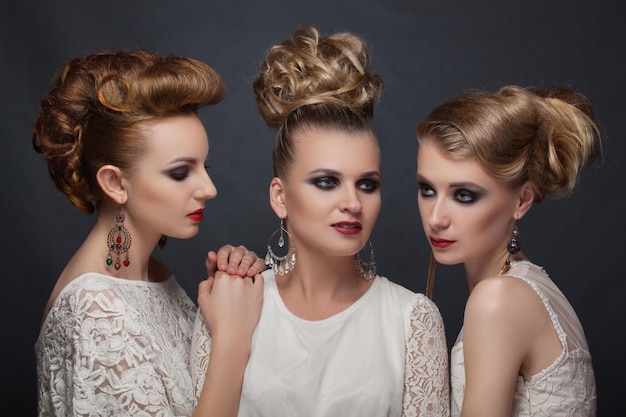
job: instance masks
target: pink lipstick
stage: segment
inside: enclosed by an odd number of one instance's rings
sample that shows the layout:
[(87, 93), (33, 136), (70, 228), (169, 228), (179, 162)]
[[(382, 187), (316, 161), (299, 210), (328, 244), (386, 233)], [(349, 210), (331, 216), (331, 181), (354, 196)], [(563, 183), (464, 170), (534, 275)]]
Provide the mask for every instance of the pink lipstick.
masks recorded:
[(360, 233), (362, 229), (361, 223), (357, 222), (349, 222), (345, 221), (343, 222), (339, 222), (331, 225), (335, 230), (343, 234), (350, 235), (355, 235)]

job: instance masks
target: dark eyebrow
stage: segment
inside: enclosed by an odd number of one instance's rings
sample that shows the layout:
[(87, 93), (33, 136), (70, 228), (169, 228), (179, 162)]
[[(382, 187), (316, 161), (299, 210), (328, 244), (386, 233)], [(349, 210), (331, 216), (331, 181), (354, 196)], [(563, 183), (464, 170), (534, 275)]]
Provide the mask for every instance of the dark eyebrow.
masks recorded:
[[(457, 182), (449, 184), (449, 187), (454, 189), (465, 188), (476, 189), (485, 191), (483, 187), (473, 182), (467, 181), (463, 182)], [(416, 177), (417, 181), (430, 184), (430, 181), (421, 175), (417, 174)]]
[(482, 187), (475, 183), (471, 182), (459, 182), (450, 184), (451, 189), (452, 188), (471, 188), (475, 189), (484, 190), (483, 187)]
[(331, 175), (335, 176), (339, 176), (340, 174), (338, 171), (330, 169), (324, 168), (320, 168), (309, 172), (308, 175), (319, 174)]
[[(191, 165), (195, 165), (198, 161), (198, 159), (193, 157), (179, 157), (169, 161), (168, 165), (174, 165), (180, 163), (186, 163)], [(205, 163), (208, 159), (208, 156), (204, 161)]]
[[(340, 172), (332, 169), (324, 168), (320, 168), (312, 171), (308, 173), (308, 175), (312, 175), (319, 174), (335, 176), (341, 176)], [(366, 172), (360, 177), (381, 177), (381, 173), (378, 171), (368, 171), (370, 172)]]

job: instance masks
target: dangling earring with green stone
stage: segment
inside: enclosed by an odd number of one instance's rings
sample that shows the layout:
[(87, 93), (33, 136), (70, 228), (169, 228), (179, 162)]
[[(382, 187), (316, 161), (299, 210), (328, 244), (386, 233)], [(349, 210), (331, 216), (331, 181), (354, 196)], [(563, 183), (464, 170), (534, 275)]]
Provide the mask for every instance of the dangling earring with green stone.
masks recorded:
[[(116, 216), (116, 225), (109, 231), (107, 239), (107, 244), (109, 252), (105, 263), (109, 266), (113, 264), (115, 269), (119, 270), (122, 264), (127, 268), (130, 262), (128, 254), (131, 244), (131, 236), (128, 230), (124, 226), (125, 216), (123, 212), (123, 205), (121, 205), (119, 213)], [(113, 262), (112, 252), (116, 255), (116, 260)], [(120, 263), (120, 255), (124, 254), (124, 259)]]

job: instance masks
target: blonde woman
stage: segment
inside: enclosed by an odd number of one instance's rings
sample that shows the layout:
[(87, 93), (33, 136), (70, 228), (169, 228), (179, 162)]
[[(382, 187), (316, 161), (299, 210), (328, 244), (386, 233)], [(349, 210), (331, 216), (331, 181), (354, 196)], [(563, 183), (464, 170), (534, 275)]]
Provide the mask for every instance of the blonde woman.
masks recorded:
[[(298, 29), (292, 38), (269, 48), (254, 87), (259, 110), (264, 120), (278, 131), (274, 147), (274, 176), (269, 187), (270, 203), (278, 219), (276, 232), (269, 240), (266, 263), (272, 267), (266, 272), (263, 308), (252, 342), (250, 357), (245, 372), (238, 416), (311, 416), (447, 416), (449, 411), (447, 353), (442, 317), (434, 303), (422, 294), (413, 293), (377, 273), (370, 237), (380, 209), (382, 176), (378, 143), (370, 124), (374, 103), (380, 96), (383, 85), (380, 77), (368, 71), (369, 51), (362, 39), (350, 32), (321, 36), (315, 28)], [(214, 361), (206, 328), (198, 323), (198, 360), (205, 365)], [(198, 371), (200, 387), (204, 367)]]
[(439, 105), (417, 128), (419, 147), (417, 159), (418, 201), (423, 226), (435, 259), (441, 264), (464, 264), (470, 293), (465, 309), (464, 324), (451, 353), (452, 416), (594, 416), (596, 411), (596, 390), (590, 353), (581, 324), (573, 308), (544, 269), (528, 260), (521, 248), (523, 243), (523, 226), (520, 222), (531, 207), (547, 198), (568, 195), (574, 187), (580, 170), (597, 156), (600, 150), (599, 127), (592, 114), (590, 101), (584, 96), (566, 88), (554, 88), (538, 91), (507, 85), (495, 93), (479, 92), (466, 94)]

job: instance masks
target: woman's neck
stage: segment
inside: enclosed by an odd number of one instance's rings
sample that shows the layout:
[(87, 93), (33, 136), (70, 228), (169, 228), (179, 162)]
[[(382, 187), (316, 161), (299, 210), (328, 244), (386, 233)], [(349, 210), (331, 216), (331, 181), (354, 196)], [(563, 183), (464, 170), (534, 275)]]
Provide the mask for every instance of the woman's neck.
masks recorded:
[(467, 278), (470, 292), (481, 281), (487, 278), (498, 276), (502, 273), (508, 259), (513, 261), (520, 260), (525, 260), (526, 258), (521, 251), (514, 255), (510, 255), (505, 249), (495, 255), (484, 259), (477, 259), (470, 261), (464, 263)]
[[(126, 219), (124, 226), (130, 234), (131, 242), (128, 252), (117, 253), (108, 249), (108, 237), (110, 230), (115, 227), (114, 216), (107, 213), (101, 213), (91, 231), (77, 252), (73, 260), (80, 269), (89, 269), (83, 272), (97, 272), (119, 278), (148, 281), (159, 280), (163, 277), (155, 278), (150, 270), (151, 255), (158, 240), (157, 236), (148, 238), (137, 233)], [(114, 267), (117, 263), (119, 268)]]
[(373, 281), (366, 281), (358, 274), (354, 265), (355, 260), (354, 256), (342, 257), (316, 256), (296, 253), (297, 260), (295, 268), (284, 276), (275, 276), (280, 295), (288, 309), (294, 314), (302, 318), (313, 320), (320, 320), (338, 313), (351, 305), (365, 293)]

